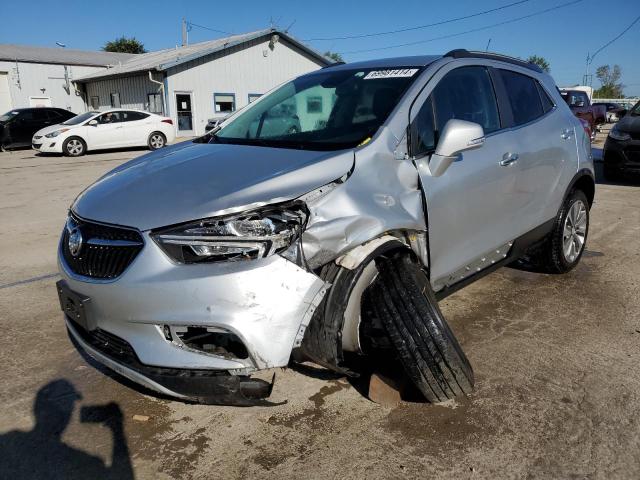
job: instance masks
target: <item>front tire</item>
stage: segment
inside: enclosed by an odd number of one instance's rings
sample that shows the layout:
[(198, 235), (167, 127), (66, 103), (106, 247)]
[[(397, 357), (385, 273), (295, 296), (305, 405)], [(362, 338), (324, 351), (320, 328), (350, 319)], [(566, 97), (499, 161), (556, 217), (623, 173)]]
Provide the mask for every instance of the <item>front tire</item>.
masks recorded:
[(160, 132), (154, 132), (150, 134), (148, 141), (148, 146), (150, 150), (157, 150), (164, 147), (166, 144), (166, 139), (165, 135)]
[(460, 395), (472, 393), (474, 382), (474, 375), (471, 365), (443, 316), (426, 275), (419, 265), (407, 253), (396, 253), (376, 260), (379, 273), (377, 278), (365, 294), (365, 301), (384, 326), (403, 366), (407, 374), (426, 399), (433, 403), (442, 402)]
[(67, 156), (74, 157), (78, 157), (84, 155), (86, 152), (86, 144), (81, 138), (77, 137), (70, 137), (63, 142), (62, 148), (63, 154)]

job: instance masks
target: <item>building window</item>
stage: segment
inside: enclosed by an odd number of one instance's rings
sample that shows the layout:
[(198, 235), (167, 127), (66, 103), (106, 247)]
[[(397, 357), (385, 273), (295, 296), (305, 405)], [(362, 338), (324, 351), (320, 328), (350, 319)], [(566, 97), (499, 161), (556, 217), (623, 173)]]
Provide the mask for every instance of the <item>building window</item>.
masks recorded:
[(235, 111), (235, 94), (223, 93), (225, 94), (218, 93), (214, 93), (214, 111), (217, 113), (227, 113)]
[(321, 96), (309, 96), (307, 99), (307, 113), (322, 113), (323, 109), (322, 98)]
[(163, 109), (162, 94), (158, 93), (148, 93), (148, 111), (152, 113), (159, 114), (164, 114)]
[(91, 96), (90, 100), (91, 108), (94, 110), (98, 110), (99, 106), (99, 97), (97, 96)]
[(249, 94), (248, 95), (248, 102), (251, 103), (261, 97), (262, 94), (255, 94), (251, 93)]
[(113, 108), (120, 108), (121, 106), (119, 92), (115, 92), (110, 94), (110, 100), (112, 109)]

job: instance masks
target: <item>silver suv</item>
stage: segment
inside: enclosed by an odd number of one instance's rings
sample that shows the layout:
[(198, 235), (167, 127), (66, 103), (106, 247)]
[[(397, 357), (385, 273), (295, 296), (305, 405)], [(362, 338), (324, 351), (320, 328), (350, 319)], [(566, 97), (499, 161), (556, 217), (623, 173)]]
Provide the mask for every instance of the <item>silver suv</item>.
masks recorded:
[[(578, 263), (584, 250), (595, 188), (590, 144), (580, 124), (561, 97), (552, 78), (533, 65), (505, 56), (456, 50), (441, 56), (405, 57), (331, 66), (289, 81), (232, 116), (207, 136), (150, 153), (116, 168), (80, 194), (71, 207), (59, 248), (59, 295), (71, 340), (82, 350), (125, 377), (165, 395), (208, 403), (253, 404), (269, 396), (273, 382), (250, 376), (257, 371), (309, 360), (347, 375), (358, 375), (369, 360), (385, 358), (402, 368), (428, 400), (436, 402), (470, 391), (474, 384), (472, 368), (438, 308), (438, 300), (505, 264), (551, 273), (566, 273)], [(284, 105), (297, 118), (296, 129), (262, 128)]]

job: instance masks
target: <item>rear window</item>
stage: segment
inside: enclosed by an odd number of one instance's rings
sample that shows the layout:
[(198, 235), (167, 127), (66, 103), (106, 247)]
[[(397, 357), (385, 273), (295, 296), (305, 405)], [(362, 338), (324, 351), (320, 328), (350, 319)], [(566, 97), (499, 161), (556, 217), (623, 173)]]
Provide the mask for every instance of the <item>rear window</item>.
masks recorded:
[(148, 117), (150, 115), (141, 112), (129, 111), (123, 111), (125, 112), (121, 112), (124, 118), (120, 121), (128, 122), (129, 121), (135, 121), (144, 119)]
[(532, 78), (528, 76), (508, 70), (500, 70), (500, 74), (506, 89), (514, 120), (516, 126), (528, 123), (543, 115), (543, 107), (536, 81)]
[(553, 109), (554, 105), (553, 100), (549, 96), (544, 88), (537, 82), (536, 83), (542, 104), (543, 112), (546, 113)]

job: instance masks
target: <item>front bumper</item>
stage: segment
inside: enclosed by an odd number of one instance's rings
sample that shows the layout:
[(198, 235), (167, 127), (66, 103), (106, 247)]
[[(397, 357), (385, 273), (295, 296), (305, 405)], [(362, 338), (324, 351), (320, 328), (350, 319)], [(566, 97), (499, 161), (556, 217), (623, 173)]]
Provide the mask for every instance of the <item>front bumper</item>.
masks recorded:
[(62, 153), (62, 141), (57, 137), (52, 138), (48, 138), (44, 136), (34, 136), (32, 139), (32, 149), (45, 153)]
[(636, 173), (640, 173), (640, 140), (634, 139), (623, 141), (619, 141), (608, 137), (605, 143), (603, 154), (603, 161), (606, 167)]
[[(119, 278), (109, 281), (81, 277), (71, 272), (59, 251), (58, 260), (61, 276), (71, 290), (89, 299), (87, 314), (94, 328), (121, 339), (130, 346), (135, 357), (144, 368), (133, 369), (117, 358), (108, 358), (80, 335), (77, 327), (67, 321), (68, 330), (77, 343), (97, 360), (132, 380), (158, 392), (179, 397), (185, 396), (153, 378), (148, 373), (148, 367), (181, 370), (190, 376), (195, 371), (207, 370), (213, 374), (247, 375), (257, 370), (287, 366), (293, 347), (299, 343), (314, 310), (323, 297), (327, 287), (321, 279), (277, 255), (258, 260), (213, 264), (179, 265), (173, 263), (145, 232), (143, 249)], [(163, 332), (165, 325), (171, 327), (213, 327), (232, 333), (240, 339), (248, 351), (248, 358), (230, 358), (192, 349), (174, 340), (168, 340)], [(193, 390), (186, 397), (193, 397)]]

